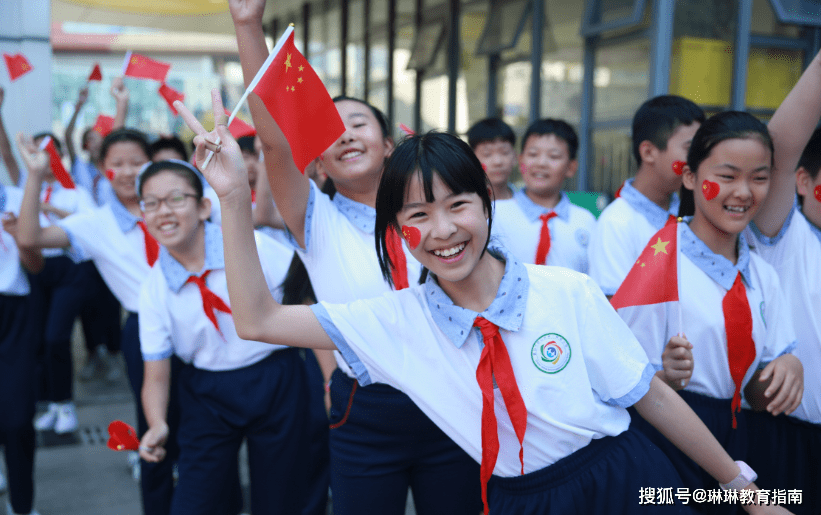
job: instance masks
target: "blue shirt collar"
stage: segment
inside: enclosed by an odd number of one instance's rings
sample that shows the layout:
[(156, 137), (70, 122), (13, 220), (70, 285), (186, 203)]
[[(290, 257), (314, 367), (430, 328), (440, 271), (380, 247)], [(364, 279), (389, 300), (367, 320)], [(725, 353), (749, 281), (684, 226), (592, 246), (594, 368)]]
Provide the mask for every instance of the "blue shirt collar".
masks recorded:
[(428, 274), (427, 279), (422, 288), (434, 321), (456, 347), (461, 348), (471, 331), (475, 318), (479, 315), (503, 329), (516, 332), (521, 326), (526, 305), (529, 288), (529, 280), (527, 271), (524, 265), (505, 249), (501, 247), (488, 248), (490, 253), (505, 261), (505, 271), (496, 296), (488, 309), (481, 313), (457, 306), (453, 302), (441, 288), (432, 274)]
[(673, 193), (670, 200), (669, 210), (666, 211), (650, 200), (643, 194), (636, 189), (632, 185), (634, 178), (626, 180), (619, 195), (640, 213), (658, 230), (662, 229), (667, 222), (670, 215), (677, 216), (678, 214), (680, 201), (678, 193)]
[(165, 247), (161, 246), (160, 254), (158, 258), (161, 270), (169, 287), (174, 293), (178, 293), (192, 275), (198, 276), (208, 270), (217, 270), (225, 268), (224, 259), (222, 231), (218, 225), (205, 221), (205, 259), (203, 269), (197, 274), (190, 272), (172, 256)]
[(334, 196), (333, 203), (339, 210), (352, 224), (365, 233), (374, 234), (376, 214), (375, 208), (366, 205), (356, 201), (352, 200), (337, 192)]
[(1, 182), (0, 184), (0, 213), (1, 215), (4, 211), (5, 213), (6, 199), (7, 196), (5, 187)]
[(560, 200), (554, 208), (550, 209), (536, 203), (527, 196), (525, 188), (514, 193), (514, 198), (529, 221), (534, 222), (543, 214), (555, 211), (560, 218), (569, 222), (570, 212), (570, 200), (564, 192), (560, 192)]
[(749, 246), (743, 232), (738, 235), (738, 259), (735, 265), (725, 257), (714, 253), (708, 248), (706, 244), (695, 235), (688, 225), (690, 217), (686, 218), (687, 223), (681, 225), (681, 251), (703, 271), (711, 278), (727, 290), (731, 289), (735, 280), (737, 273), (740, 272), (747, 287), (753, 289), (749, 264), (750, 260)]
[[(809, 225), (811, 230), (815, 235), (821, 243), (821, 228), (820, 228), (807, 219), (807, 221)], [(2, 210), (1, 208), (0, 211)], [(803, 212), (802, 215), (803, 217)]]
[(112, 189), (108, 189), (109, 193), (107, 196), (106, 202), (111, 206), (111, 210), (118, 225), (118, 226), (123, 233), (130, 231), (142, 218), (134, 216), (120, 201)]

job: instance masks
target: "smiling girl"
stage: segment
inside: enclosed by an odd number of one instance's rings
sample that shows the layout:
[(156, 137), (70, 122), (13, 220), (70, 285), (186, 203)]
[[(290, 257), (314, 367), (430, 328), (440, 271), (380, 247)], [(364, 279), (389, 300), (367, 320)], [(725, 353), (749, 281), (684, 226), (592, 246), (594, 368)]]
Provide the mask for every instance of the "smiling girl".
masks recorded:
[[(262, 285), (263, 271), (255, 254), (247, 178), (234, 162), (238, 150), (226, 128), (218, 126), (215, 134), (205, 133), (181, 102), (175, 105), (196, 133), (198, 163), (205, 157), (204, 139), (219, 136), (225, 145), (205, 174), (222, 201), (228, 289), (239, 336), (276, 344), (340, 350), (362, 383), (385, 382), (407, 393), (421, 409), (480, 465), (486, 512), (531, 514), (648, 513), (687, 513), (683, 504), (639, 506), (639, 488), (651, 486), (675, 488), (681, 483), (664, 454), (627, 426), (631, 420), (624, 407), (632, 405), (728, 488), (756, 488), (751, 479), (726, 453), (684, 402), (656, 377), (641, 347), (589, 277), (561, 268), (523, 265), (502, 248), (488, 249), (491, 220), (489, 184), (477, 158), (466, 144), (454, 136), (434, 133), (410, 138), (397, 147), (388, 162), (378, 190), (376, 232), (382, 270), (387, 277), (395, 264), (385, 253), (387, 229), (402, 231), (414, 256), (430, 271), (424, 284), (347, 304), (320, 303), (313, 306), (281, 306)], [(749, 512), (784, 512), (775, 507), (747, 506)], [(219, 96), (214, 94), (214, 112), (223, 112)]]

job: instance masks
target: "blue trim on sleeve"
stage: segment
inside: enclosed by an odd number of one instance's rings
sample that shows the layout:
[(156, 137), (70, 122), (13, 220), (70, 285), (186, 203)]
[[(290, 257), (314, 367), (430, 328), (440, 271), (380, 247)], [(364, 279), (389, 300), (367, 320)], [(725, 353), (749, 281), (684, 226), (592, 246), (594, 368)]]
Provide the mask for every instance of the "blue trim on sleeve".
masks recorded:
[(332, 320), (326, 308), (322, 304), (318, 303), (310, 307), (320, 323), (322, 327), (334, 343), (346, 362), (354, 373), (361, 386), (366, 386), (373, 383), (365, 366), (353, 350), (351, 349), (346, 340)]
[[(797, 347), (797, 341), (794, 340), (777, 356), (773, 359), (776, 359), (787, 354), (793, 354)], [(759, 364), (758, 369), (762, 369), (772, 362), (772, 360), (766, 362), (762, 360)]]
[(170, 358), (173, 354), (173, 350), (168, 350), (163, 352), (153, 353), (142, 353), (143, 361), (159, 361)]
[(634, 386), (632, 390), (622, 397), (615, 399), (610, 399), (604, 402), (609, 405), (625, 408), (629, 407), (633, 405), (646, 395), (650, 388), (650, 383), (656, 372), (655, 366), (649, 363), (644, 369), (638, 383)]
[(784, 236), (788, 228), (797, 209), (797, 201), (795, 202), (787, 217), (776, 235), (772, 237), (769, 237), (763, 234), (753, 220), (749, 226), (757, 241), (766, 246), (775, 246)]
[(285, 233), (288, 241), (294, 248), (303, 252), (307, 252), (309, 247), (311, 231), (310, 230), (315, 204), (316, 196), (318, 188), (312, 180), (309, 180), (309, 198), (306, 207), (304, 229), (304, 247), (300, 245), (287, 227)]

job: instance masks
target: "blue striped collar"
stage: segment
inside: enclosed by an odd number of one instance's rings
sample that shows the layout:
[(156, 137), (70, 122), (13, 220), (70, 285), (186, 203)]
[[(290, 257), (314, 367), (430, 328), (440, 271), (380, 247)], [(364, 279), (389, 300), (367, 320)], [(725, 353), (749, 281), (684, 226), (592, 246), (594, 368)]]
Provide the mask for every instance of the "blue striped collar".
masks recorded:
[(678, 193), (673, 193), (670, 200), (669, 210), (666, 211), (650, 200), (647, 197), (632, 186), (634, 178), (629, 178), (624, 184), (621, 190), (620, 195), (628, 204), (640, 213), (658, 230), (662, 229), (667, 222), (670, 215), (677, 216), (679, 209), (680, 199)]
[(689, 226), (690, 217), (686, 217), (687, 223), (682, 224), (680, 245), (682, 253), (688, 257), (694, 264), (711, 278), (727, 290), (731, 288), (739, 271), (748, 289), (753, 289), (750, 268), (750, 253), (749, 246), (743, 233), (738, 234), (738, 259), (735, 265), (725, 257), (714, 253), (706, 244), (695, 235)]
[(363, 232), (372, 234), (374, 233), (376, 214), (375, 208), (350, 199), (337, 192), (334, 196), (332, 201), (342, 214), (355, 226)]
[(142, 218), (134, 216), (120, 201), (113, 189), (109, 189), (105, 202), (109, 204), (118, 226), (123, 233), (130, 231)]
[(522, 324), (529, 288), (529, 280), (526, 268), (508, 251), (501, 246), (487, 249), (491, 254), (505, 261), (505, 271), (495, 299), (485, 312), (479, 313), (456, 305), (441, 288), (433, 275), (429, 274), (422, 288), (434, 321), (456, 347), (462, 348), (473, 326), (475, 318), (479, 315), (501, 328), (511, 331), (518, 331)]
[(527, 196), (525, 188), (515, 192), (513, 197), (523, 212), (530, 222), (538, 221), (540, 215), (555, 211), (560, 218), (569, 222), (570, 212), (570, 201), (568, 197), (564, 192), (560, 192), (560, 200), (554, 208), (550, 209), (536, 203)]
[(177, 294), (186, 283), (189, 277), (195, 275), (199, 276), (207, 270), (217, 270), (225, 268), (224, 262), (223, 241), (221, 228), (217, 225), (209, 222), (205, 222), (205, 257), (204, 266), (198, 275), (189, 271), (172, 256), (165, 247), (161, 246), (159, 261), (161, 270), (171, 291)]

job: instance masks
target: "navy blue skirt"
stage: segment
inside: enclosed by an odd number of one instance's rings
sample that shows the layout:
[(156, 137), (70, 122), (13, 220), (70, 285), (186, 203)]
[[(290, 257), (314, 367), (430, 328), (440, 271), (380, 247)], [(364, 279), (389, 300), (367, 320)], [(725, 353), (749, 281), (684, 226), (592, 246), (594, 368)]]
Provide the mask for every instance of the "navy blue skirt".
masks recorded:
[[(689, 514), (691, 509), (676, 498), (677, 489), (682, 487), (681, 479), (663, 452), (637, 431), (630, 429), (616, 436), (592, 440), (587, 446), (541, 470), (520, 476), (502, 478), (493, 476), (488, 485), (488, 498), (491, 515), (575, 515), (606, 514), (610, 515), (657, 514)], [(643, 499), (641, 494), (650, 492), (649, 487), (654, 494)]]

